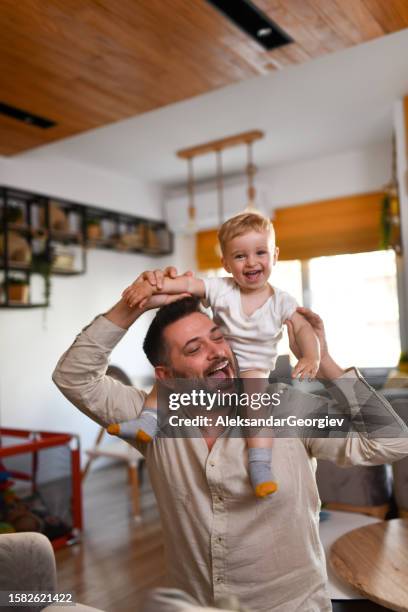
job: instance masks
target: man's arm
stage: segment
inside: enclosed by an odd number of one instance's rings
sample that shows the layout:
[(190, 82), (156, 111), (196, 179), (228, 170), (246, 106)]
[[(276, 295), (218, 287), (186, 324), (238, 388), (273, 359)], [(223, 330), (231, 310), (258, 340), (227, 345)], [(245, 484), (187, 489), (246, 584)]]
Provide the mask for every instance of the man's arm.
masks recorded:
[[(298, 312), (304, 316), (312, 327), (319, 341), (321, 357), (318, 378), (326, 383), (328, 393), (333, 399), (329, 400), (315, 396), (311, 405), (309, 401), (312, 396), (291, 390), (292, 401), (289, 406), (300, 413), (306, 404), (326, 411), (334, 410), (338, 417), (340, 412), (352, 420), (352, 431), (343, 433), (342, 437), (303, 438), (308, 453), (317, 458), (333, 461), (341, 466), (360, 465), (372, 465), (393, 462), (408, 456), (408, 428), (392, 408), (386, 399), (369, 386), (354, 367), (345, 372), (333, 359), (328, 351), (323, 321), (317, 314), (306, 308), (298, 308)], [(297, 358), (301, 357), (300, 349), (296, 341), (292, 323), (288, 320), (287, 325), (291, 349)]]
[(350, 432), (336, 433), (336, 437), (306, 438), (304, 442), (309, 454), (319, 459), (324, 459), (334, 462), (340, 466), (363, 465), (377, 465), (397, 461), (408, 456), (408, 428), (392, 408), (388, 401), (368, 384), (355, 368), (351, 368), (342, 376), (331, 381), (327, 386), (327, 390), (332, 399), (327, 401), (328, 415), (338, 417), (342, 414), (350, 419)]
[[(127, 386), (106, 375), (109, 357), (113, 349), (124, 336), (131, 325), (147, 310), (159, 307), (180, 297), (161, 294), (152, 297), (144, 308), (129, 308), (123, 298), (104, 315), (99, 316), (79, 334), (73, 344), (61, 357), (52, 376), (53, 380), (62, 393), (79, 409), (96, 422), (105, 427), (111, 424), (137, 418), (142, 410), (146, 397), (145, 393), (133, 387)], [(139, 277), (140, 283), (155, 274), (158, 279), (166, 275), (175, 276), (177, 272), (172, 266), (164, 271), (146, 272)]]
[(292, 375), (293, 378), (314, 378), (318, 371), (320, 363), (320, 348), (318, 339), (309, 322), (301, 315), (296, 311), (291, 318), (291, 322), (294, 334), (302, 356), (293, 370)]
[[(127, 315), (124, 309), (117, 305), (105, 316), (99, 316), (79, 334), (72, 345), (61, 357), (55, 369), (52, 377), (54, 382), (67, 399), (86, 415), (104, 427), (108, 425), (138, 417), (143, 407), (145, 399), (145, 393), (133, 387), (127, 386), (106, 375), (110, 353), (126, 333), (127, 327), (139, 317), (134, 313)], [(119, 320), (123, 327), (117, 324)]]

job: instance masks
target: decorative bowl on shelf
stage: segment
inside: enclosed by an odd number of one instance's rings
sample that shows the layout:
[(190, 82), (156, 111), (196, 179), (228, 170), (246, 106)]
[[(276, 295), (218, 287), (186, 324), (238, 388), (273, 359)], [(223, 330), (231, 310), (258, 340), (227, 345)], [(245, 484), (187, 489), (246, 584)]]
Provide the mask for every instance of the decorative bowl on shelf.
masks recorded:
[[(8, 231), (8, 240), (7, 253), (9, 261), (11, 261), (15, 264), (19, 263), (26, 264), (30, 264), (32, 257), (31, 249), (27, 240), (19, 234), (13, 231)], [(4, 236), (0, 234), (0, 256), (4, 258)]]
[(120, 236), (117, 243), (119, 248), (128, 249), (138, 249), (142, 247), (144, 239), (143, 232), (142, 228), (138, 228), (133, 232), (125, 233)]
[[(52, 231), (63, 232), (69, 232), (69, 224), (67, 216), (65, 212), (58, 204), (54, 202), (50, 202), (49, 207), (49, 226)], [(39, 218), (41, 226), (45, 227), (45, 210), (42, 206), (39, 213)]]
[(101, 225), (99, 219), (88, 219), (86, 225), (87, 238), (90, 240), (100, 240), (102, 237), (102, 230)]
[(52, 248), (51, 257), (52, 263), (51, 272), (73, 272), (75, 267), (75, 254), (70, 247), (65, 247), (61, 245), (56, 245)]

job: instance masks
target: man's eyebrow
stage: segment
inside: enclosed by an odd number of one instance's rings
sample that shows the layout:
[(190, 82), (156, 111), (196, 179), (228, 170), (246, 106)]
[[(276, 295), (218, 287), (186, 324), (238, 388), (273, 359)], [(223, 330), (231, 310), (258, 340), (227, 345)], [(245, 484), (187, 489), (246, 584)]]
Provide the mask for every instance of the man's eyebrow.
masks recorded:
[(198, 337), (195, 337), (186, 342), (184, 346), (183, 347), (184, 350), (190, 343), (196, 342), (200, 340), (200, 339), (199, 335)]
[[(201, 338), (202, 337), (198, 336), (187, 341), (183, 347), (183, 349), (184, 349), (191, 343), (199, 341)], [(220, 330), (220, 326), (216, 325), (210, 330), (210, 334)]]

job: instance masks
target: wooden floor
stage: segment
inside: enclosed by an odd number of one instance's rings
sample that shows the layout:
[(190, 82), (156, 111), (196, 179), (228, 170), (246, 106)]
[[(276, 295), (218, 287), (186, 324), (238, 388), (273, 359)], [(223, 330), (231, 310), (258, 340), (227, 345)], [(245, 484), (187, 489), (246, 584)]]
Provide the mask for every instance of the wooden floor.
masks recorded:
[(124, 466), (120, 465), (110, 468), (91, 472), (84, 483), (83, 494), (85, 529), (81, 543), (60, 550), (56, 552), (59, 591), (73, 591), (78, 602), (99, 608), (107, 612), (138, 612), (143, 591), (164, 584), (164, 564), (161, 528), (154, 498), (145, 469), (141, 497), (143, 522), (139, 525), (135, 524), (130, 513), (130, 506), (127, 488), (127, 472)]

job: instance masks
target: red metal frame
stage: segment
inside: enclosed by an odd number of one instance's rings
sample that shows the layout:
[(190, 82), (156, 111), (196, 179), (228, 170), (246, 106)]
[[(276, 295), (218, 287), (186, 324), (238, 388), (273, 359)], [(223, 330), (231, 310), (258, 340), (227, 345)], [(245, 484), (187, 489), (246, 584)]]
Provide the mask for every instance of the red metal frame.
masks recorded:
[[(31, 474), (19, 471), (10, 471), (12, 478), (29, 481), (32, 482), (33, 490), (35, 490), (37, 465), (37, 454), (39, 450), (62, 445), (69, 445), (71, 453), (72, 497), (72, 525), (73, 533), (56, 539), (51, 542), (54, 549), (60, 548), (74, 539), (83, 527), (82, 502), (81, 476), (80, 467), (80, 444), (78, 436), (72, 434), (5, 428), (0, 427), (0, 469), (2, 459), (11, 456), (26, 453), (32, 453), (33, 457)], [(2, 446), (2, 436), (21, 438), (25, 439), (32, 438), (28, 441), (5, 446)]]

